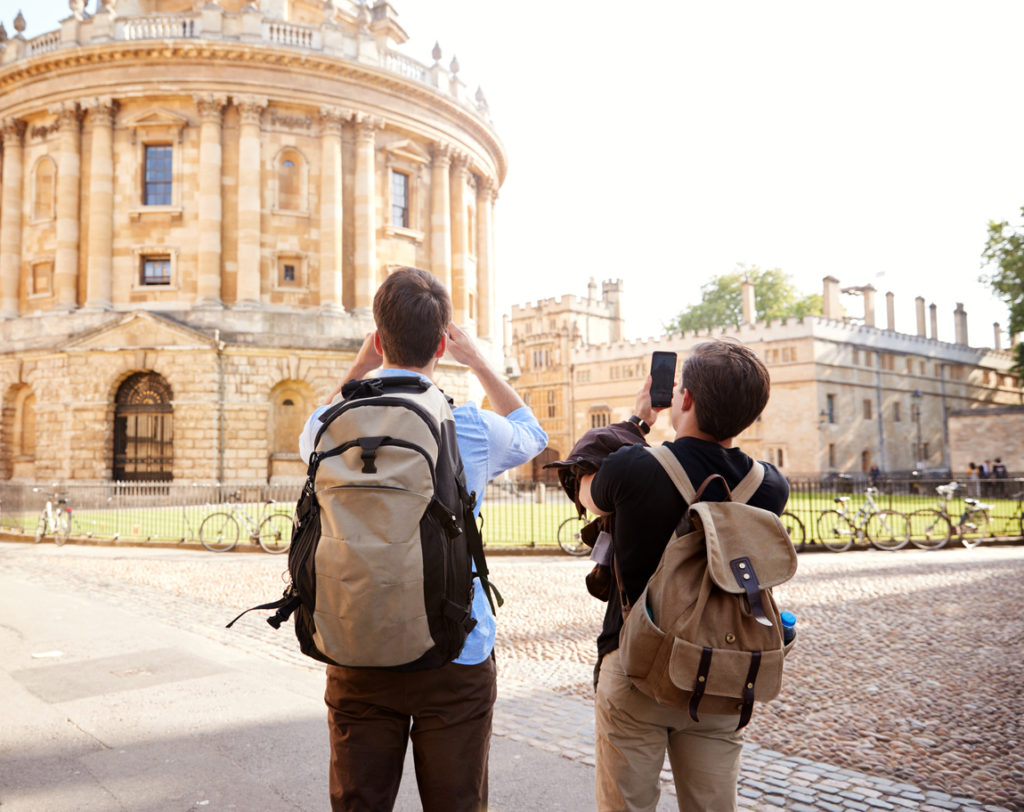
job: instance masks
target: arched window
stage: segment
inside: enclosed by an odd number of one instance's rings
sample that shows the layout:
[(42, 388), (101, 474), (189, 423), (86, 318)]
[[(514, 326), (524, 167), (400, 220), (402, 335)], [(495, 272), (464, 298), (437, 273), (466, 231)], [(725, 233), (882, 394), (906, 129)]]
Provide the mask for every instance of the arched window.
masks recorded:
[(279, 155), (277, 165), (277, 208), (283, 210), (299, 211), (304, 209), (303, 200), (303, 164), (301, 156), (293, 150), (286, 150)]
[(118, 481), (168, 481), (172, 479), (173, 449), (172, 420), (173, 416), (172, 395), (170, 387), (160, 375), (152, 372), (143, 372), (132, 375), (118, 388), (115, 407), (113, 478)]
[(56, 167), (52, 159), (45, 157), (37, 163), (34, 175), (33, 200), (33, 220), (47, 220), (55, 218), (55, 197)]

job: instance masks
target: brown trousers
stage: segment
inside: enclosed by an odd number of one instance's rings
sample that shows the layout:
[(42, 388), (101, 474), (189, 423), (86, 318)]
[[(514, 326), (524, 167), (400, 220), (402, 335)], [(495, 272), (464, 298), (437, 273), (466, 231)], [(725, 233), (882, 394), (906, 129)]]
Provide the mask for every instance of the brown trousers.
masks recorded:
[(412, 739), (415, 773), (424, 812), (476, 812), (486, 809), (488, 792), (488, 760), (493, 708), (496, 697), (496, 670), (493, 657), (473, 666), (450, 663), (438, 669), (404, 673), (375, 669), (327, 668), (326, 700), (331, 745), (330, 790), (332, 809), (353, 812), (384, 812), (393, 808), (401, 780), (407, 744)]

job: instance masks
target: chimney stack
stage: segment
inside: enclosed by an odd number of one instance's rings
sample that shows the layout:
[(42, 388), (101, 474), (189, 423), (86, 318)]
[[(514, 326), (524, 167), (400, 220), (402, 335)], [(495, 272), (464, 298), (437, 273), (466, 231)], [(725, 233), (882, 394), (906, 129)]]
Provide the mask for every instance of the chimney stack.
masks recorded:
[(840, 293), (839, 280), (832, 276), (826, 276), (823, 280), (824, 289), (823, 292), (823, 314), (826, 319), (835, 320), (841, 320), (842, 316), (842, 310), (840, 302)]
[(895, 318), (894, 295), (892, 291), (886, 293), (887, 328), (888, 331), (895, 332)]
[(930, 337), (934, 340), (938, 340), (937, 313), (937, 305), (933, 303), (929, 305), (931, 334)]
[(997, 321), (993, 323), (994, 337), (994, 341), (993, 346), (996, 351), (1001, 350), (1001, 334), (1000, 325)]
[(967, 346), (968, 342), (967, 317), (963, 304), (958, 302), (955, 309), (954, 314), (955, 340), (957, 344)]
[(754, 324), (756, 319), (756, 313), (755, 290), (753, 284), (748, 277), (744, 277), (741, 286), (742, 308), (742, 316), (743, 324)]
[(875, 316), (875, 296), (876, 290), (872, 285), (868, 284), (861, 289), (864, 302), (864, 321), (866, 326), (874, 327), (876, 323)]
[(915, 300), (917, 323), (917, 335), (922, 338), (926, 337), (925, 301), (923, 297), (919, 296), (915, 298)]

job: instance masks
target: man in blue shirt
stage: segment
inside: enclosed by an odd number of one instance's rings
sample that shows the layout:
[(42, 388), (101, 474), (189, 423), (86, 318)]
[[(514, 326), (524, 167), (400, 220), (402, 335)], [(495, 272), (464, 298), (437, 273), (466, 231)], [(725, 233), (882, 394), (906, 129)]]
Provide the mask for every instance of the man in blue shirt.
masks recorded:
[[(410, 672), (328, 666), (326, 696), (331, 744), (330, 791), (334, 810), (389, 810), (393, 807), (402, 774), (406, 745), (411, 736), (419, 791), (424, 810), (484, 810), (487, 804), (487, 771), (492, 712), (496, 694), (496, 673), (493, 655), (496, 623), (479, 580), (475, 578), (472, 616), (477, 622), (457, 659), (441, 668)], [(388, 276), (375, 296), (373, 308), (377, 330), (366, 338), (342, 384), (368, 377), (417, 374), (431, 380), (444, 353), (468, 367), (481, 383), (494, 411), (481, 410), (472, 401), (453, 409), (458, 447), (464, 464), (467, 491), (476, 492), (478, 515), (486, 483), (504, 471), (527, 462), (542, 451), (548, 440), (535, 417), (515, 391), (496, 374), (465, 331), (451, 323), (451, 302), (447, 291), (434, 276), (418, 268), (400, 268)], [(307, 461), (313, 448), (319, 415), (326, 405), (312, 414), (300, 437), (299, 452)]]

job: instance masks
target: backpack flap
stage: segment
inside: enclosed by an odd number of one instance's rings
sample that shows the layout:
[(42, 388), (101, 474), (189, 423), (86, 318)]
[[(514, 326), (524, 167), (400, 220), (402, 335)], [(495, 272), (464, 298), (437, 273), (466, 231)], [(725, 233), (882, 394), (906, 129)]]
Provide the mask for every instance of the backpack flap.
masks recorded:
[(770, 511), (739, 502), (697, 502), (690, 507), (690, 517), (703, 529), (706, 544), (708, 572), (715, 585), (727, 592), (747, 595), (751, 610), (757, 620), (764, 625), (772, 625), (763, 608), (760, 592), (789, 580), (796, 573), (797, 561), (795, 549), (779, 517)]

